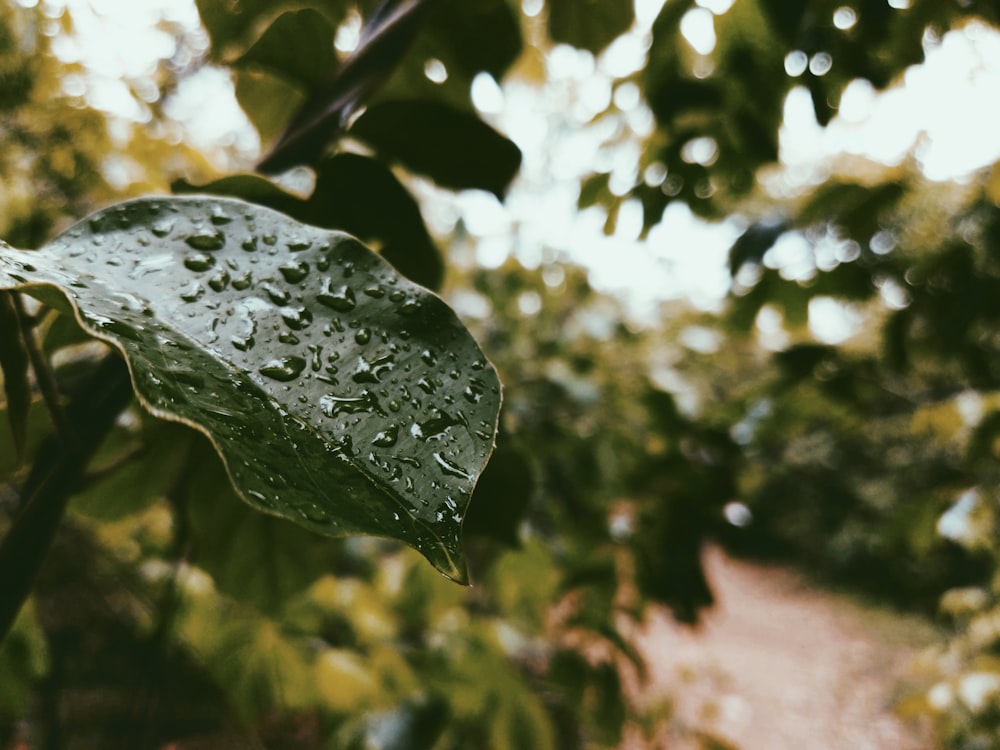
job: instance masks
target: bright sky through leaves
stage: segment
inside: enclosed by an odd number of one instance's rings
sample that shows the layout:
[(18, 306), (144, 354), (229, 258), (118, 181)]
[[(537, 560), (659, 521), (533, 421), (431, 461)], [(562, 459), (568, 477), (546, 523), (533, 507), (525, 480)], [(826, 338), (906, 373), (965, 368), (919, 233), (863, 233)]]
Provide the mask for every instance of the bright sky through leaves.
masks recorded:
[[(671, 206), (645, 244), (636, 241), (641, 221), (638, 204), (626, 201), (615, 234), (604, 237), (602, 209), (575, 210), (579, 178), (596, 169), (612, 169), (612, 186), (631, 184), (639, 147), (625, 143), (612, 154), (600, 146), (600, 129), (583, 125), (613, 100), (634, 132), (641, 137), (653, 127), (651, 115), (622, 86), (612, 91), (611, 80), (641, 66), (649, 43), (649, 29), (663, 0), (636, 0), (636, 29), (615, 42), (595, 60), (589, 53), (557, 46), (549, 56), (541, 96), (535, 84), (511, 79), (500, 88), (484, 74), (474, 83), (473, 100), (525, 153), (524, 169), (505, 206), (476, 194), (459, 195), (454, 206), (427, 218), (440, 230), (448, 231), (460, 215), (479, 243), (479, 261), (491, 267), (513, 253), (530, 265), (565, 257), (589, 267), (596, 287), (625, 294), (634, 315), (646, 317), (661, 299), (688, 295), (700, 307), (715, 308), (728, 288), (724, 264), (729, 245), (741, 229), (735, 222), (706, 226), (681, 205)], [(901, 85), (879, 95), (860, 80), (846, 89), (839, 116), (825, 129), (816, 124), (806, 90), (794, 89), (786, 101), (781, 140), (782, 177), (768, 186), (780, 193), (822, 180), (837, 153), (854, 153), (893, 165), (913, 153), (930, 179), (957, 179), (994, 160), (1000, 151), (1000, 132), (992, 126), (1000, 117), (1000, 35), (977, 23), (938, 39), (926, 39), (927, 63), (908, 70)], [(154, 55), (169, 55), (173, 40), (155, 25), (164, 17), (191, 31), (198, 27), (193, 3), (170, 0), (63, 0), (72, 11), (78, 37), (55, 46), (60, 55), (85, 62), (94, 73), (86, 83), (87, 96), (98, 106), (130, 119), (143, 119), (121, 78), (146, 75)], [(226, 147), (249, 162), (260, 145), (233, 97), (231, 85), (222, 71), (207, 67), (182, 84), (167, 112), (186, 124), (194, 143), (211, 152)], [(714, 44), (713, 17), (730, 9), (727, 0), (699, 0), (680, 28), (693, 48), (707, 53)], [(814, 72), (829, 61), (805, 60)], [(539, 11), (533, 0), (524, 4), (528, 15)], [(852, 22), (846, 16), (833, 19), (839, 27)], [(832, 330), (818, 333), (821, 338), (836, 338)], [(844, 320), (832, 326), (844, 331)]]

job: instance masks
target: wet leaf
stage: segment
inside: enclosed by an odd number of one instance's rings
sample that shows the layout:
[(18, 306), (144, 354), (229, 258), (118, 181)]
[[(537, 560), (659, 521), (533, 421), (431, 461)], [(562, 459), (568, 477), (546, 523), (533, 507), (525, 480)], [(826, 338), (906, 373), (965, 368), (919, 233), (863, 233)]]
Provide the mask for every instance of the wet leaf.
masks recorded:
[(180, 180), (171, 185), (176, 193), (208, 193), (236, 197), (278, 210), (296, 219), (315, 226), (346, 231), (379, 248), (381, 255), (406, 277), (432, 289), (438, 288), (443, 278), (444, 267), (441, 257), (428, 232), (415, 199), (386, 166), (374, 159), (351, 153), (343, 153), (324, 160), (318, 165), (315, 189), (308, 199), (298, 198), (260, 175), (232, 175), (202, 186), (194, 186)]
[(399, 539), (416, 548), (447, 576), (462, 581), (467, 577), (458, 538), (470, 495), (493, 449), (500, 398), (498, 376), (451, 310), (436, 296), (409, 282), (351, 236), (299, 224), (272, 210), (232, 200), (193, 197), (134, 200), (93, 215), (35, 253), (4, 248), (0, 257), (0, 288), (59, 288), (73, 304), (85, 329), (119, 349), (127, 357), (138, 396), (153, 414), (195, 426), (213, 441), (242, 497), (254, 507), (328, 535), (367, 534)]

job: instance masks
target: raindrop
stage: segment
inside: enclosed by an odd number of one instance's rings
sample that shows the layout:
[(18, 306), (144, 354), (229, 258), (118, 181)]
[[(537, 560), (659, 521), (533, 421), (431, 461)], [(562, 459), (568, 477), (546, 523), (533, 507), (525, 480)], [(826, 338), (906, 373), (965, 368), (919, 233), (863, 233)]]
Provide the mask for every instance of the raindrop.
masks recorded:
[(320, 407), (324, 415), (328, 417), (333, 417), (343, 414), (368, 413), (374, 412), (386, 416), (374, 394), (364, 389), (359, 397), (339, 397), (329, 394), (322, 396), (320, 400)]
[(200, 272), (208, 270), (214, 265), (215, 261), (214, 257), (206, 253), (194, 253), (186, 256), (183, 262), (184, 266), (191, 271)]
[(222, 270), (210, 278), (207, 283), (212, 290), (216, 292), (221, 292), (225, 290), (229, 283), (230, 279), (229, 273), (224, 268)]
[(224, 225), (231, 222), (232, 218), (226, 214), (220, 205), (214, 205), (211, 212), (210, 221), (216, 225)]
[(317, 300), (324, 305), (339, 311), (345, 312), (353, 309), (356, 305), (356, 299), (353, 291), (348, 285), (333, 288), (330, 278), (324, 280), (323, 289), (317, 296)]
[(379, 383), (386, 372), (391, 371), (394, 366), (394, 359), (392, 355), (386, 355), (370, 361), (359, 356), (357, 366), (352, 378), (353, 381), (359, 383)]
[(287, 248), (292, 252), (298, 252), (306, 250), (312, 246), (312, 242), (304, 238), (293, 238), (287, 241)]
[(448, 428), (461, 424), (461, 421), (441, 410), (434, 409), (432, 418), (411, 427), (411, 434), (415, 437), (421, 438), (425, 440), (440, 439), (446, 434)]
[(274, 304), (283, 306), (288, 304), (291, 299), (291, 294), (286, 290), (280, 288), (270, 283), (263, 283), (260, 288), (267, 294), (269, 298)]
[(151, 226), (151, 230), (154, 235), (161, 238), (167, 236), (172, 230), (174, 226), (174, 222), (172, 220), (165, 218), (155, 220)]
[(259, 368), (260, 373), (275, 380), (286, 382), (293, 380), (305, 369), (307, 363), (305, 359), (295, 356), (290, 356), (271, 360)]
[(378, 432), (371, 441), (373, 445), (380, 447), (391, 447), (396, 444), (398, 437), (398, 427), (395, 425), (390, 425), (386, 430)]
[(366, 328), (360, 328), (355, 334), (355, 341), (360, 345), (364, 345), (368, 343), (371, 339), (371, 333), (370, 329)]
[(212, 251), (221, 249), (225, 243), (225, 237), (219, 230), (201, 229), (190, 235), (185, 238), (185, 242), (191, 247), (198, 250)]
[(309, 309), (302, 307), (290, 307), (281, 309), (281, 315), (286, 324), (292, 329), (297, 331), (302, 330), (312, 323), (313, 319), (313, 314)]
[(421, 358), (427, 365), (432, 367), (437, 364), (437, 357), (432, 351), (428, 350), (424, 350), (421, 354)]
[(241, 247), (248, 252), (253, 252), (257, 250), (257, 238), (251, 235), (246, 237), (241, 243)]
[(200, 284), (196, 282), (192, 282), (189, 286), (180, 293), (180, 298), (186, 302), (194, 302), (201, 298), (205, 291), (204, 287)]
[(233, 346), (240, 351), (246, 352), (254, 347), (255, 343), (255, 338), (250, 334), (249, 336), (243, 337), (233, 336), (230, 340)]
[(297, 262), (284, 264), (279, 266), (279, 270), (286, 282), (294, 284), (298, 283), (305, 279), (309, 272), (309, 266), (305, 262), (299, 261)]
[(313, 372), (318, 372), (322, 367), (322, 347), (318, 345), (312, 344), (307, 347), (312, 354), (310, 366)]
[(299, 339), (296, 335), (288, 331), (284, 331), (279, 334), (278, 339), (280, 343), (291, 345), (296, 345), (300, 343)]
[(374, 285), (364, 289), (364, 293), (368, 296), (374, 298), (380, 298), (384, 296), (385, 292), (384, 288), (378, 285)]
[(238, 291), (243, 291), (249, 288), (252, 283), (252, 278), (251, 273), (248, 271), (232, 279), (232, 287)]

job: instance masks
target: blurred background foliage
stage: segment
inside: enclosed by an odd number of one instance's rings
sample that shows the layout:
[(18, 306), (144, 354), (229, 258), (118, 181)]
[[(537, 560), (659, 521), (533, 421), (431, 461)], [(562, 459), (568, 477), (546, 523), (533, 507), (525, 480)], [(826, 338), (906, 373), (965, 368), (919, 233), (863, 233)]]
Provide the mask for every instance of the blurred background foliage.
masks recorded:
[[(779, 0), (643, 3), (566, 0), (401, 2), (197, 0), (201, 27), (164, 14), (157, 27), (171, 42), (142, 74), (122, 79), (132, 117), (101, 104), (83, 55), (65, 52), (84, 6), (43, 1), (0, 4), (0, 236), (18, 247), (35, 247), (93, 208), (136, 194), (196, 191), (241, 196), (318, 225), (349, 230), (377, 248), (405, 274), (436, 289), (457, 308), (501, 373), (506, 395), (497, 449), (464, 523), (475, 586), (465, 590), (443, 579), (414, 553), (379, 539), (323, 539), (242, 505), (203, 438), (130, 409), (123, 414), (76, 496), (31, 600), (0, 649), (0, 747), (59, 747), (597, 748), (655, 739), (671, 708), (642, 700), (645, 665), (633, 635), (651, 608), (666, 607), (687, 623), (713, 601), (699, 553), (710, 538), (736, 553), (789, 562), (824, 580), (942, 620), (948, 636), (920, 661), (920, 676), (899, 711), (929, 720), (942, 747), (1000, 748), (1000, 583), (996, 560), (1000, 427), (1000, 173), (989, 165), (959, 181), (929, 180), (913, 155), (894, 166), (842, 154), (806, 180), (794, 179), (779, 140), (788, 97), (806, 92), (819, 126), (835, 122), (844, 90), (862, 80), (875, 91), (891, 87), (948, 33), (998, 24), (994, 3), (926, 0), (786, 2)], [(605, 64), (611, 95), (587, 125), (619, 159), (581, 167), (579, 208), (599, 211), (610, 234), (628, 206), (639, 205), (645, 238), (673, 203), (740, 229), (729, 253), (730, 288), (721, 305), (708, 309), (674, 298), (641, 325), (564, 253), (544, 247), (540, 262), (477, 263), (477, 238), (460, 222), (440, 227), (452, 199), (439, 188), (505, 196), (522, 162), (521, 151), (475, 100), (475, 90), (504, 81), (545, 87), (557, 56), (603, 64), (630, 33), (643, 61), (621, 72)], [(222, 70), (260, 145), (205, 148), (178, 110), (183, 83)], [(62, 390), (71, 392), (102, 351), (66, 317), (42, 308), (38, 331)], [(24, 436), (0, 429), (0, 511), (9, 519), (30, 458), (51, 427), (37, 398)], [(815, 333), (822, 311), (853, 320), (852, 335), (831, 343)], [(545, 176), (528, 162), (511, 192), (545, 189)], [(683, 29), (709, 24), (711, 44)]]

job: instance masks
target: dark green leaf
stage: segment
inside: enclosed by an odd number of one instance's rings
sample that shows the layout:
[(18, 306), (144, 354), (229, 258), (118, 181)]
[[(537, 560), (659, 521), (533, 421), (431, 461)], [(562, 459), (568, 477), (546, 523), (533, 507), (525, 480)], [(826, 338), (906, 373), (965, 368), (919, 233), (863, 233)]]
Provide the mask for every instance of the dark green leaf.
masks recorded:
[(142, 510), (158, 498), (164, 497), (177, 481), (187, 456), (187, 448), (194, 433), (184, 427), (166, 422), (150, 420), (138, 437), (126, 442), (117, 453), (110, 457), (111, 465), (107, 467), (90, 467), (91, 471), (101, 472), (101, 477), (72, 499), (71, 509), (90, 517), (103, 520), (116, 519)]
[(363, 29), (359, 46), (323, 85), (314, 89), (295, 115), (287, 129), (271, 151), (258, 165), (259, 170), (269, 173), (277, 173), (298, 165), (312, 165), (319, 161), (328, 144), (347, 121), (386, 81), (397, 67), (410, 47), (423, 19), (428, 5), (427, 0), (399, 0), (380, 5), (378, 11), (371, 16)]
[(192, 562), (208, 572), (220, 590), (240, 600), (252, 603), (265, 612), (274, 613), (292, 596), (301, 592), (331, 568), (338, 549), (336, 544), (281, 519), (255, 512), (238, 500), (227, 478), (225, 469), (200, 440), (186, 469), (190, 476), (183, 491), (185, 513), (190, 525), (193, 541)]
[[(203, 24), (209, 35), (212, 44), (211, 55), (214, 61), (230, 60), (253, 43), (264, 27), (282, 11), (300, 8), (305, 4), (299, 0), (241, 0), (238, 4), (228, 0), (195, 0)], [(336, 28), (346, 15), (352, 3), (347, 0), (311, 0), (308, 4), (312, 9), (321, 12), (329, 26)]]
[(425, 226), (417, 203), (390, 170), (376, 160), (354, 154), (344, 153), (323, 161), (317, 168), (317, 182), (312, 195), (306, 200), (296, 197), (265, 178), (255, 175), (242, 175), (227, 177), (204, 186), (194, 186), (184, 182), (174, 182), (173, 191), (182, 193), (199, 192), (237, 197), (276, 209), (300, 221), (321, 227), (346, 231), (375, 246), (398, 271), (412, 280), (431, 288), (437, 288), (443, 279), (444, 265)]
[(202, 198), (139, 199), (99, 212), (34, 254), (8, 250), (0, 258), (0, 289), (52, 285), (64, 291), (87, 330), (118, 348), (128, 358), (135, 388), (144, 405), (158, 416), (193, 425), (212, 439), (242, 497), (253, 506), (329, 535), (368, 534), (397, 538), (415, 547), (451, 578), (466, 579), (458, 535), (472, 490), (493, 449), (500, 396), (496, 373), (452, 312), (440, 299), (403, 279), (351, 236), (301, 225), (274, 211), (238, 201)]
[(398, 160), (409, 169), (428, 175), (442, 186), (458, 189), (475, 188), (487, 190), (502, 198), (520, 165), (521, 155), (517, 146), (474, 115), (456, 110), (447, 105), (429, 101), (412, 100), (408, 101), (389, 101), (373, 104), (351, 127), (350, 134), (365, 140), (386, 156)]
[(577, 203), (579, 208), (584, 208), (605, 203), (611, 195), (608, 188), (610, 177), (610, 173), (596, 173), (589, 176), (582, 182)]
[(330, 77), (337, 65), (337, 59), (334, 53), (334, 27), (317, 11), (310, 8), (283, 13), (263, 34), (234, 64), (238, 66), (259, 66), (306, 91), (313, 89)]
[(486, 536), (509, 546), (519, 546), (519, 528), (529, 507), (535, 484), (530, 465), (519, 450), (501, 446), (496, 450), (477, 487), (467, 515), (464, 530), (467, 534)]
[(730, 274), (734, 276), (745, 263), (750, 262), (760, 264), (765, 254), (787, 228), (785, 223), (781, 221), (767, 223), (757, 223), (749, 227), (734, 243), (730, 249), (728, 262)]
[(261, 70), (237, 69), (234, 73), (236, 98), (247, 117), (256, 129), (263, 143), (270, 143), (279, 137), (284, 131), (292, 114), (299, 108), (304, 100), (304, 94), (275, 75)]
[[(21, 332), (19, 315), (12, 292), (0, 292), (0, 366), (6, 399), (6, 410), (16, 453), (18, 459), (23, 457), (27, 439), (28, 416), (31, 402), (31, 389), (29, 379), (29, 359)], [(4, 251), (0, 245), (0, 252)]]
[(554, 41), (566, 43), (597, 54), (616, 38), (629, 29), (634, 20), (634, 10), (633, 3), (620, 0), (550, 0), (547, 4), (549, 33)]

